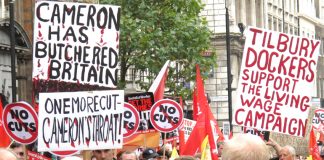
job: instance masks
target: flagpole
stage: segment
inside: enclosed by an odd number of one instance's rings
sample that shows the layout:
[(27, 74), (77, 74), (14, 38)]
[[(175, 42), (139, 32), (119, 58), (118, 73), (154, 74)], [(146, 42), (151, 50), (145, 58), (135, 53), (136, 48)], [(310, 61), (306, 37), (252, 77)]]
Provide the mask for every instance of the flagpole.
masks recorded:
[(232, 80), (231, 67), (230, 60), (231, 62), (230, 51), (230, 33), (229, 35), (230, 30), (229, 25), (229, 21), (228, 4), (226, 4), (227, 0), (225, 1), (226, 19), (226, 42), (227, 60), (227, 81), (228, 87), (227, 85), (228, 95), (228, 113), (230, 126), (230, 130), (231, 132), (233, 128), (232, 125), (232, 90), (231, 86)]
[(165, 159), (165, 154), (166, 142), (166, 138), (167, 132), (166, 134), (165, 132), (164, 137), (163, 144), (164, 142), (163, 151), (163, 159)]
[(9, 4), (10, 20), (10, 43), (11, 49), (10, 47), (11, 59), (11, 74), (12, 82), (11, 80), (12, 86), (12, 102), (16, 102), (16, 64), (15, 59), (16, 61), (15, 46), (15, 35), (14, 18), (14, 0), (10, 0)]

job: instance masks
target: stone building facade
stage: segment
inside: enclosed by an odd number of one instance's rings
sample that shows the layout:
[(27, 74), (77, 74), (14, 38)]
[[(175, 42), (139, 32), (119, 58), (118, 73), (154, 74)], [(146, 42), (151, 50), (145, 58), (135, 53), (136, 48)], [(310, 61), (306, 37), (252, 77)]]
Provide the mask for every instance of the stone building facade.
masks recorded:
[[(324, 98), (324, 31), (324, 0), (203, 0), (205, 6), (201, 16), (205, 16), (208, 22), (209, 27), (214, 34), (212, 44), (216, 48), (217, 58), (217, 66), (214, 70), (214, 76), (205, 81), (206, 88), (211, 100), (211, 109), (218, 119), (220, 127), (225, 122), (229, 120), (227, 81), (227, 64), (226, 39), (225, 7), (229, 9), (230, 32), (231, 74), (233, 75), (232, 88), (232, 106), (236, 105), (236, 92), (241, 64), (244, 45), (244, 37), (243, 33), (244, 29), (250, 26), (283, 32), (290, 34), (321, 40), (320, 55), (318, 61), (317, 75), (313, 95), (313, 109), (320, 106), (319, 100)], [(290, 139), (289, 136), (279, 136), (274, 134), (272, 135), (282, 142), (295, 145), (299, 154), (306, 154), (307, 148), (306, 139)], [(234, 131), (240, 132), (241, 128), (239, 127), (234, 127)], [(312, 116), (314, 112), (309, 113)], [(287, 141), (282, 141), (284, 139)]]
[[(31, 0), (25, 0), (23, 1), (15, 1), (14, 4), (15, 35), (16, 47), (15, 46), (16, 60), (16, 75), (17, 79), (16, 84), (17, 92), (16, 96), (18, 101), (23, 100), (31, 103), (32, 83), (31, 79), (32, 63), (32, 43), (31, 39), (32, 35), (33, 11), (32, 12), (34, 2)], [(10, 44), (9, 11), (9, 4), (10, 0), (1, 0), (0, 13), (1, 11), (0, 20), (0, 32), (1, 36), (0, 41), (0, 84), (1, 88), (0, 93), (6, 96), (7, 99), (10, 103), (12, 99), (11, 64)]]

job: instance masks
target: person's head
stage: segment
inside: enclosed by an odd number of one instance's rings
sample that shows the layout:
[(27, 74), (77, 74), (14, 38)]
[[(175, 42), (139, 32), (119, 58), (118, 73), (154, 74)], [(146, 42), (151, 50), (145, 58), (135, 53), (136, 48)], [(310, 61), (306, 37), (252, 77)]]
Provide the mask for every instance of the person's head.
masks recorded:
[(15, 142), (13, 142), (10, 146), (10, 148), (16, 155), (19, 160), (23, 160), (25, 159), (24, 152), (24, 148), (22, 144)]
[(170, 158), (171, 157), (171, 153), (170, 150), (167, 149), (163, 147), (159, 150), (157, 151), (159, 152), (157, 152), (159, 156), (158, 159), (159, 160), (166, 160)]
[(121, 160), (137, 160), (138, 159), (136, 153), (131, 151), (126, 151), (122, 153), (121, 156)]
[(222, 152), (222, 160), (269, 160), (270, 156), (266, 145), (264, 141), (258, 136), (253, 135), (249, 134), (238, 134), (228, 141), (225, 142), (224, 145)]
[(159, 155), (154, 149), (150, 148), (146, 148), (143, 152), (142, 154), (142, 158), (145, 160), (152, 159), (156, 159), (160, 156)]
[(113, 160), (114, 156), (113, 150), (109, 149), (106, 149), (102, 150), (95, 150), (93, 151), (93, 155), (96, 159), (97, 160)]
[(279, 152), (279, 160), (295, 160), (296, 153), (294, 148), (292, 146), (288, 145), (287, 145), (283, 147), (282, 147)]
[(16, 154), (6, 149), (2, 148), (0, 148), (0, 160), (18, 160), (17, 156), (15, 155)]
[(218, 142), (217, 145), (218, 157), (221, 157), (224, 144), (223, 140), (222, 142)]

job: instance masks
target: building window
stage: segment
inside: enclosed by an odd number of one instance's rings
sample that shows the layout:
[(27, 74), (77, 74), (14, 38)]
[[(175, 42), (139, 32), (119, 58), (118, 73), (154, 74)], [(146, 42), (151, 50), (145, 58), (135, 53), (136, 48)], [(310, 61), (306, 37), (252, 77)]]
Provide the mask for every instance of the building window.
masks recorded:
[(1, 0), (0, 4), (1, 2), (0, 11), (0, 18), (4, 19), (9, 17), (9, 5), (8, 0)]

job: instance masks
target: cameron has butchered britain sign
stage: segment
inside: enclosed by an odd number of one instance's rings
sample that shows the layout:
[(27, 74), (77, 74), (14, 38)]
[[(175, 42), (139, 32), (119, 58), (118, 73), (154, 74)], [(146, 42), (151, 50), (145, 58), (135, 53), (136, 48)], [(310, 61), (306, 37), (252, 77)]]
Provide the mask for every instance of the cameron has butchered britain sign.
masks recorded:
[(238, 87), (237, 104), (234, 109), (233, 118), (233, 123), (238, 125), (271, 131), (297, 136), (305, 136), (308, 113), (310, 107), (311, 97), (313, 90), (314, 81), (320, 45), (320, 41), (268, 30), (251, 27), (247, 29), (246, 38)]
[(120, 11), (120, 7), (111, 5), (103, 5), (45, 1), (37, 1), (35, 5), (34, 34), (33, 59), (33, 78), (38, 79), (60, 81), (84, 84), (97, 85), (107, 87), (116, 88), (117, 82), (117, 70), (119, 47)]

